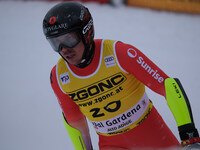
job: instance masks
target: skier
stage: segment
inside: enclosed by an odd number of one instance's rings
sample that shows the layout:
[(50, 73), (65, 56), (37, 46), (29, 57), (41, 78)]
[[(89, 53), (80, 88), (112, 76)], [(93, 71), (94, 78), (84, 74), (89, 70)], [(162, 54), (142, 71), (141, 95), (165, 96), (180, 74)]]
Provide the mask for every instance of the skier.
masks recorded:
[[(177, 78), (171, 78), (167, 75), (138, 49), (131, 45), (118, 41), (103, 39), (94, 39), (94, 29), (92, 16), (87, 8), (79, 2), (63, 2), (56, 5), (48, 11), (43, 21), (43, 30), (46, 38), (52, 47), (61, 57), (56, 65), (52, 69), (50, 78), (52, 88), (58, 100), (63, 113), (63, 119), (69, 135), (76, 150), (89, 150), (93, 149), (86, 119), (87, 118), (95, 128), (99, 138), (99, 149), (102, 150), (144, 149), (179, 148), (183, 146), (187, 148), (197, 146), (200, 141), (199, 135), (194, 123), (191, 110), (188, 99), (180, 82)], [(167, 126), (147, 95), (145, 91), (145, 85), (157, 93), (164, 96), (170, 109), (173, 114), (178, 127), (181, 143), (177, 139)]]

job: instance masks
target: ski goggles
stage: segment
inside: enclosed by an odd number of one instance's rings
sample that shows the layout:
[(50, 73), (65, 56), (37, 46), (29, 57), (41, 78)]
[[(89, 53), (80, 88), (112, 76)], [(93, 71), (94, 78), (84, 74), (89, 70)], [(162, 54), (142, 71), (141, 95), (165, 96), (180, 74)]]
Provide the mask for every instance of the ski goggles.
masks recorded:
[(75, 32), (71, 32), (54, 38), (51, 38), (47, 39), (52, 47), (56, 52), (60, 52), (62, 49), (62, 47), (65, 47), (71, 49), (73, 48), (80, 43), (81, 39), (81, 37)]

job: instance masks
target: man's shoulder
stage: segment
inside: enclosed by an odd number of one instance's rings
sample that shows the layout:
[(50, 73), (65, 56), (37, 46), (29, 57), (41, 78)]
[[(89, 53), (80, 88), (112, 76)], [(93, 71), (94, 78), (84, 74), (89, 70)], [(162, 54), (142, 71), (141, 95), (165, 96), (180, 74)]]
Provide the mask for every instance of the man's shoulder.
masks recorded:
[(112, 44), (117, 43), (120, 41), (109, 39), (94, 39), (95, 44), (98, 48), (98, 45), (100, 48), (102, 44), (105, 45), (114, 45)]
[(94, 39), (94, 41), (95, 43), (100, 42), (104, 39)]
[(50, 79), (52, 85), (54, 80), (55, 80), (56, 74), (56, 65), (54, 65), (54, 66), (51, 70), (50, 75)]
[(103, 41), (116, 41), (118, 40), (108, 39), (94, 39), (94, 42), (97, 43), (101, 43)]
[(56, 66), (55, 64), (51, 70), (51, 73), (55, 73), (56, 71)]
[(60, 58), (57, 63), (58, 64), (55, 64), (51, 70), (51, 74), (54, 73), (52, 74), (56, 74), (56, 68), (59, 66), (57, 65), (61, 66), (59, 65), (64, 63), (65, 65), (65, 62), (63, 58)]

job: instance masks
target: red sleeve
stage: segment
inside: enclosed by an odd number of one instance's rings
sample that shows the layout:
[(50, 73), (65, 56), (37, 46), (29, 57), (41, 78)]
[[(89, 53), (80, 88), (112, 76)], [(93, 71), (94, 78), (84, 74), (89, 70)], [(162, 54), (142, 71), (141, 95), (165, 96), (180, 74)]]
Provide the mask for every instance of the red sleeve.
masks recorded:
[(54, 66), (51, 72), (51, 74), (50, 79), (52, 88), (55, 94), (56, 95), (59, 102), (61, 108), (63, 112), (68, 123), (70, 124), (70, 122), (74, 122), (82, 119), (85, 118), (79, 108), (67, 94), (63, 93), (63, 92), (60, 88), (58, 84), (57, 78), (56, 75), (56, 66)]
[(148, 58), (140, 51), (138, 49), (131, 45), (125, 44), (121, 42), (117, 42), (116, 45), (116, 55), (119, 63), (124, 70), (132, 74), (145, 85), (155, 92), (159, 94), (164, 96), (166, 95), (165, 93), (164, 80), (169, 77), (157, 66)]

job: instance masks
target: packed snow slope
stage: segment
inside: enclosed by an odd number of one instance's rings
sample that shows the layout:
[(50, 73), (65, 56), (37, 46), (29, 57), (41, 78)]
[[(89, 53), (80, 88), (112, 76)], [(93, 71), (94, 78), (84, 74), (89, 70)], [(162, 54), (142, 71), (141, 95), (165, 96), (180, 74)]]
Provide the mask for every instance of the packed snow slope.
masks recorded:
[[(42, 29), (42, 21), (45, 14), (57, 2), (44, 2), (0, 1), (0, 58), (0, 67), (1, 71), (0, 76), (1, 80), (0, 89), (0, 149), (5, 150), (70, 150), (74, 149), (63, 124), (61, 110), (54, 94), (50, 86), (49, 78), (50, 70), (57, 62), (59, 55), (54, 52), (44, 37)], [(131, 44), (138, 48), (171, 77), (178, 77), (181, 81), (189, 97), (196, 125), (200, 132), (200, 121), (199, 117), (200, 103), (199, 93), (200, 89), (200, 83), (199, 79), (200, 75), (200, 16), (196, 15), (168, 12), (121, 6), (122, 7), (115, 7), (93, 3), (85, 3), (93, 15), (95, 28), (95, 38), (100, 38), (118, 40)], [(170, 128), (179, 139), (176, 123), (163, 97), (147, 89), (148, 95)], [(93, 128), (89, 127), (92, 136), (92, 140), (95, 150), (98, 150), (98, 139)]]

